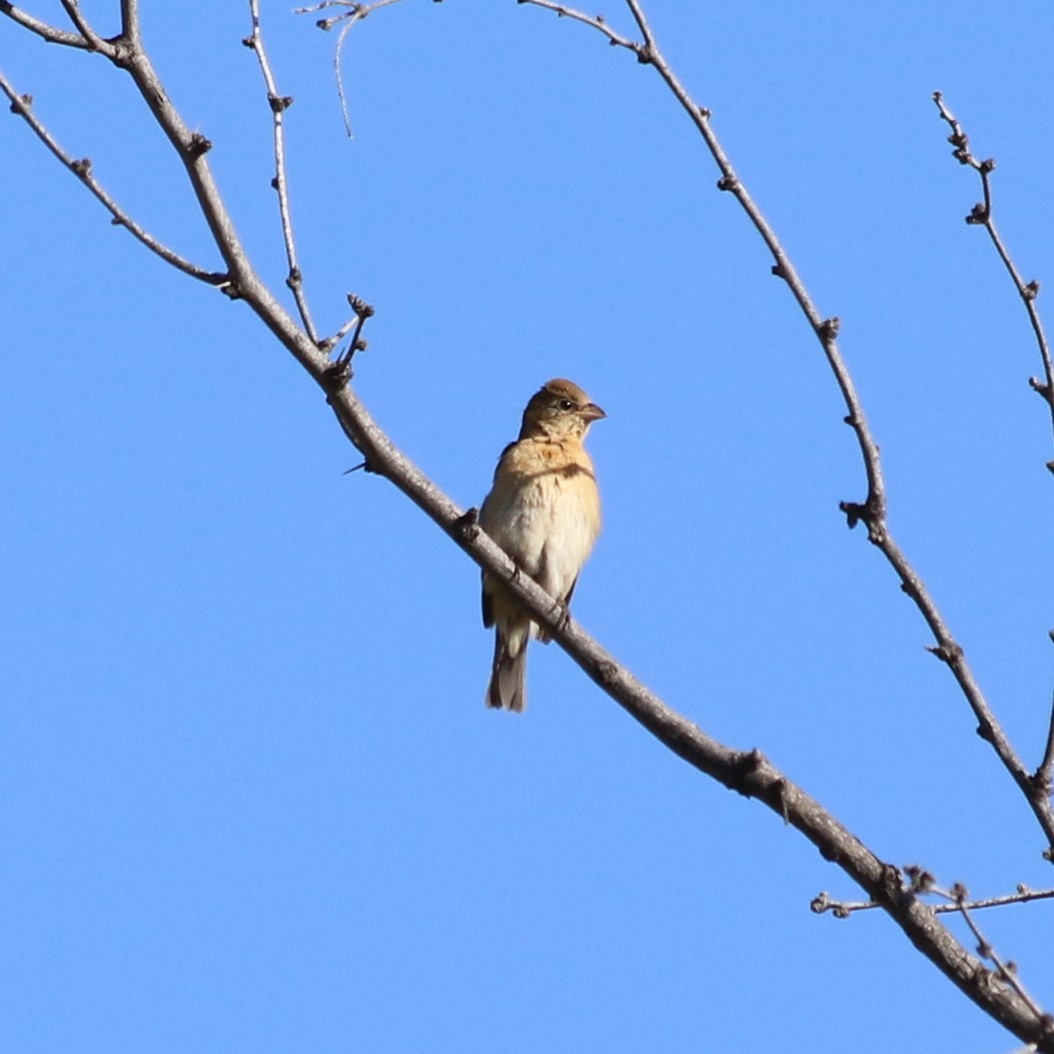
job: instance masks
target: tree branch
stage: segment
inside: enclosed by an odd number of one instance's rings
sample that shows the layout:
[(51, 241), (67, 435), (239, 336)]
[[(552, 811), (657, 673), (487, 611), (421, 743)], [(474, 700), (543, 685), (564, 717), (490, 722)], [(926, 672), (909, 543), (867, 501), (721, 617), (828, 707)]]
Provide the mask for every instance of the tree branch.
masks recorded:
[(293, 293), (302, 322), (310, 338), (316, 345), (320, 344), (303, 285), (302, 273), (298, 261), (289, 201), (283, 116), (285, 111), (293, 102), (292, 97), (279, 94), (262, 35), (259, 10), (259, 0), (249, 0), (252, 27), (251, 36), (242, 41), (256, 54), (267, 91), (267, 97), (272, 116), (275, 165), (275, 175), (272, 185), (278, 196), (281, 223), (288, 267), (286, 283)]
[[(309, 335), (278, 302), (251, 265), (205, 159), (210, 143), (199, 133), (191, 133), (168, 96), (134, 30), (134, 4), (123, 5), (124, 33), (114, 44), (112, 62), (128, 72), (183, 165), (229, 273), (231, 297), (241, 297), (322, 388), (340, 424), (371, 470), (385, 477), (430, 517), (479, 565), (504, 581), (510, 593), (602, 689), (671, 751), (728, 788), (763, 803), (817, 847), (825, 858), (835, 863), (898, 923), (911, 942), (983, 1010), (1037, 1050), (1054, 1054), (1054, 1039), (1048, 1023), (1016, 989), (992, 982), (994, 976), (954, 938), (897, 868), (881, 860), (816, 800), (792, 782), (757, 750), (736, 750), (722, 744), (659, 699), (567, 615), (566, 608), (519, 571), (511, 560), (477, 525), (474, 510), (463, 512), (391, 442), (350, 386), (351, 359), (346, 355), (330, 363)], [(738, 181), (709, 126), (709, 113), (694, 106), (658, 52), (634, 0), (628, 0), (646, 40), (647, 61), (655, 65), (696, 122), (722, 169), (722, 188), (734, 192), (774, 253), (777, 271), (789, 284), (817, 332), (849, 406), (850, 422), (862, 447), (869, 478), (869, 502), (856, 513), (873, 534), (885, 513), (876, 449), (836, 345), (836, 322), (819, 317), (774, 235)], [(353, 305), (360, 326), (365, 311)]]
[[(636, 53), (638, 60), (653, 67), (689, 116), (721, 172), (718, 189), (732, 193), (774, 257), (772, 273), (785, 281), (818, 339), (848, 411), (844, 419), (856, 436), (867, 479), (867, 495), (864, 503), (842, 502), (840, 506), (851, 528), (861, 521), (867, 526), (869, 540), (878, 547), (899, 578), (902, 590), (914, 601), (937, 642), (929, 650), (947, 664), (978, 721), (978, 734), (989, 743), (1025, 796), (1047, 839), (1046, 858), (1054, 860), (1054, 812), (1048, 799), (1037, 794), (1031, 776), (989, 706), (958, 642), (954, 639), (927, 587), (895, 540), (888, 526), (885, 487), (878, 448), (837, 341), (839, 319), (822, 317), (780, 241), (734, 169), (711, 124), (711, 111), (697, 104), (666, 61), (647, 22), (639, 0), (625, 0), (644, 38), (642, 43), (624, 45)], [(610, 37), (604, 22), (546, 0), (516, 0), (520, 3), (546, 8), (594, 27)]]
[(0, 0), (0, 14), (6, 15), (18, 24), (48, 42), (84, 50), (91, 50), (91, 44), (82, 35), (50, 25), (20, 9), (5, 0)]
[[(982, 184), (983, 202), (976, 204), (965, 220), (968, 224), (984, 226), (1026, 309), (1039, 350), (1045, 375), (1044, 383), (1030, 377), (1030, 386), (1042, 396), (1048, 407), (1054, 430), (1054, 364), (1036, 303), (1040, 288), (1036, 280), (1025, 283), (995, 224), (992, 205), (991, 174), (997, 165), (993, 159), (978, 160), (970, 149), (968, 137), (960, 124), (944, 103), (942, 93), (938, 91), (932, 95), (940, 116), (952, 130), (947, 140), (954, 146), (953, 155), (962, 165), (969, 166), (977, 172)], [(1054, 462), (1048, 462), (1048, 468), (1054, 473)]]
[(370, 4), (356, 0), (322, 0), (322, 2), (294, 9), (294, 13), (301, 14), (313, 13), (334, 8), (341, 9), (340, 13), (317, 20), (315, 25), (326, 32), (343, 21), (334, 54), (334, 71), (345, 130), (349, 139), (353, 135), (341, 64), (344, 46), (349, 32), (356, 23), (362, 21), (375, 10), (401, 2), (401, 0), (374, 0)]
[[(1033, 890), (1024, 885), (1019, 885), (1016, 893), (991, 897), (967, 902), (963, 905), (969, 910), (979, 910), (1054, 898), (1054, 889)], [(831, 899), (826, 892), (821, 892), (810, 904), (811, 910), (817, 914), (831, 913), (835, 918), (846, 919), (852, 914), (881, 907), (879, 903), (872, 901), (839, 901)], [(941, 904), (932, 906), (935, 914), (944, 914), (961, 911), (958, 904)]]
[(214, 286), (222, 286), (228, 278), (225, 274), (208, 271), (192, 263), (162, 243), (142, 227), (125, 212), (101, 185), (94, 175), (91, 162), (88, 158), (75, 159), (65, 151), (32, 111), (32, 96), (18, 94), (2, 72), (0, 72), (0, 91), (9, 99), (11, 112), (23, 118), (36, 135), (52, 154), (82, 182), (111, 215), (113, 224), (125, 228), (145, 246), (168, 263), (183, 273)]

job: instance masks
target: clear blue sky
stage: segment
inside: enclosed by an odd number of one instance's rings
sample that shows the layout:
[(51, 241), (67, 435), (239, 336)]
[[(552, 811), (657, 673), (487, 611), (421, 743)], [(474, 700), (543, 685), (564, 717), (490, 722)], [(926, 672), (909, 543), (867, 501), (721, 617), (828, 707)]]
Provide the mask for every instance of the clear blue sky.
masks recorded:
[[(3, 500), (0, 504), (0, 831), (0, 1033), (19, 1054), (445, 1052), (1007, 1051), (1015, 1046), (876, 914), (840, 922), (808, 912), (816, 892), (855, 899), (859, 891), (771, 813), (710, 783), (650, 740), (555, 647), (533, 647), (524, 717), (484, 711), (491, 640), (479, 623), (477, 569), (381, 478), (341, 472), (357, 461), (314, 386), (244, 307), (168, 269), (121, 232), (13, 117), (0, 122)], [(891, 863), (918, 863), (979, 895), (1053, 884), (1039, 833), (937, 660), (921, 620), (861, 531), (847, 531), (837, 501), (864, 497), (861, 465), (818, 346), (681, 112), (653, 74), (585, 28), (513, 3), (408, 0), (356, 26), (345, 53), (355, 138), (344, 139), (331, 73), (334, 40), (280, 2), (262, 5), (281, 90), (297, 99), (288, 116), (292, 189), (302, 263), (317, 318), (335, 330), (350, 289), (377, 307), (355, 383), (398, 444), (461, 504), (478, 504), (529, 394), (551, 375), (571, 376), (609, 412), (590, 437), (605, 502), (606, 530), (575, 594), (575, 615), (653, 688), (729, 745), (760, 748)], [(933, 590), (1014, 742), (1034, 766), (1045, 736), (1052, 668), (1050, 423), (1025, 381), (1040, 368), (1025, 316), (982, 233), (961, 222), (978, 195), (973, 175), (952, 160), (929, 94), (942, 88), (982, 156), (995, 155), (998, 218), (1024, 272), (1054, 287), (1052, 6), (1026, 1), (1008, 15), (980, 2), (875, 5), (650, 2), (654, 30), (792, 254), (822, 311), (843, 318), (842, 344), (884, 454), (893, 529)], [(255, 262), (280, 290), (285, 268), (271, 189), (270, 121), (247, 36), (247, 4), (143, 5), (146, 41), (185, 119), (215, 143), (210, 159)], [(175, 160), (130, 86), (101, 60), (38, 43), (0, 19), (0, 66), (57, 134), (153, 232), (208, 267), (219, 266)], [(1049, 1008), (1054, 1005), (1053, 904), (982, 916), (990, 937)], [(116, 32), (116, 3), (83, 3), (104, 33)], [(26, 4), (58, 22), (60, 5)]]

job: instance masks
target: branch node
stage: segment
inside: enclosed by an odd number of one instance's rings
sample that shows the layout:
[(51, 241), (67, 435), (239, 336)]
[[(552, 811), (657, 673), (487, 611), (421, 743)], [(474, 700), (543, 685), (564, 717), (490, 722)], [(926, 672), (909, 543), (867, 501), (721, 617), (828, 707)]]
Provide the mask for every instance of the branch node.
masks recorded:
[[(950, 642), (936, 645), (926, 646), (927, 651), (946, 664), (951, 665), (961, 660), (963, 656), (963, 649), (954, 640)], [(985, 734), (978, 728), (978, 734), (984, 738)]]
[(32, 106), (33, 100), (33, 96), (29, 94), (19, 95), (16, 100), (12, 101), (9, 108), (11, 113), (18, 115), (24, 115)]
[(739, 185), (738, 179), (734, 176), (730, 175), (723, 175), (717, 182), (717, 188), (722, 191), (727, 191), (731, 192), (736, 190)]
[(1038, 280), (1032, 280), (1024, 286), (1022, 293), (1023, 298), (1027, 301), (1033, 301), (1038, 297), (1041, 287)]
[(191, 136), (186, 149), (190, 158), (196, 160), (211, 150), (213, 145), (209, 139), (199, 132), (195, 132)]
[(268, 93), (268, 102), (273, 113), (278, 114), (289, 108), (293, 103), (294, 99), (290, 96), (279, 96)]
[(451, 525), (451, 533), (467, 542), (472, 542), (478, 537), (480, 530), (478, 523), (478, 507), (472, 507), (459, 517), (455, 519)]
[(970, 214), (965, 217), (965, 222), (969, 225), (983, 225), (987, 223), (989, 219), (989, 214), (988, 210), (983, 202), (978, 202), (973, 207)]
[(82, 179), (87, 180), (91, 175), (92, 164), (91, 159), (86, 157), (72, 162), (70, 167), (75, 174)]
[(822, 321), (817, 328), (817, 333), (820, 338), (825, 344), (832, 342), (837, 338), (840, 328), (840, 317), (834, 316)]

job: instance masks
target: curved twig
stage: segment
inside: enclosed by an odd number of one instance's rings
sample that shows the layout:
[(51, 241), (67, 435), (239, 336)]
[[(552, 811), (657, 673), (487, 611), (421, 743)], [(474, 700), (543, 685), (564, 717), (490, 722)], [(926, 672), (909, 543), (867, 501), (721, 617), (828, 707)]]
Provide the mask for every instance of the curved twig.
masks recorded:
[(348, 33), (355, 24), (363, 20), (375, 10), (401, 2), (401, 0), (374, 0), (370, 3), (353, 0), (322, 0), (322, 2), (294, 9), (294, 13), (301, 14), (313, 13), (334, 8), (342, 9), (340, 13), (317, 20), (317, 27), (326, 31), (343, 22), (334, 54), (334, 72), (346, 135), (350, 138), (353, 134), (342, 69), (342, 56)]
[(32, 97), (18, 94), (5, 76), (0, 71), (0, 91), (9, 99), (11, 112), (23, 118), (36, 135), (51, 153), (82, 182), (111, 215), (113, 225), (123, 227), (149, 249), (181, 272), (214, 286), (222, 286), (227, 280), (226, 274), (208, 271), (189, 261), (159, 241), (128, 215), (101, 185), (94, 175), (90, 159), (86, 158), (76, 159), (67, 153), (32, 111)]

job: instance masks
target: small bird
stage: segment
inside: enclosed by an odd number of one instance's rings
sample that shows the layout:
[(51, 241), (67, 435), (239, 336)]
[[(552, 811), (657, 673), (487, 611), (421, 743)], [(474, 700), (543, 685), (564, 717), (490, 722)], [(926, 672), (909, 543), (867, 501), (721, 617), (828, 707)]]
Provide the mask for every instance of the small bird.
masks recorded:
[[(601, 524), (600, 502), (592, 462), (582, 444), (592, 422), (607, 416), (577, 385), (566, 379), (554, 379), (545, 384), (527, 403), (518, 439), (506, 447), (498, 462), (491, 491), (482, 504), (478, 524), (518, 565), (555, 599), (568, 605), (580, 572), (595, 543)], [(492, 674), (486, 697), (487, 707), (524, 710), (526, 646), (531, 635), (547, 643), (551, 635), (516, 604), (501, 582), (485, 571), (482, 580), (482, 611), (484, 627), (496, 627)]]

